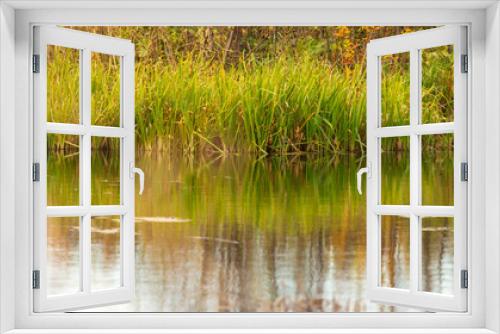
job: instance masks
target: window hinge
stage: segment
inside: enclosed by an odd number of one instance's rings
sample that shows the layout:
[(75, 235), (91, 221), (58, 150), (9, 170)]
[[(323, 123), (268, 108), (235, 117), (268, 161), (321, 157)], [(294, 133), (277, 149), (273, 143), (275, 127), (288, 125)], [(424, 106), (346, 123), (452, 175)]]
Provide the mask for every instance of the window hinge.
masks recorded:
[(40, 164), (38, 163), (33, 163), (32, 172), (32, 178), (34, 182), (36, 182), (40, 181)]
[(468, 55), (465, 54), (461, 56), (461, 72), (464, 73), (468, 73)]
[(468, 287), (468, 270), (461, 270), (461, 288), (463, 289), (467, 289)]
[(461, 181), (468, 181), (468, 163), (464, 162), (462, 163), (461, 164)]
[(34, 53), (32, 61), (33, 73), (39, 73), (40, 71), (40, 56), (35, 54)]
[(35, 289), (40, 289), (40, 271), (38, 270), (33, 270), (32, 275), (32, 288)]

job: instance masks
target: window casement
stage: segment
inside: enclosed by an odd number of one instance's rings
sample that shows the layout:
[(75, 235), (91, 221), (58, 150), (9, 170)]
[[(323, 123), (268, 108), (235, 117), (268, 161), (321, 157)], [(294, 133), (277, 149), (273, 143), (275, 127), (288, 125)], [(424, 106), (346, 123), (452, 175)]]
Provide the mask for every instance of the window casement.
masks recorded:
[[(134, 166), (134, 45), (128, 41), (60, 28), (43, 26), (35, 28), (34, 39), (35, 148), (34, 155), (39, 176), (35, 184), (35, 249), (34, 268), (35, 278), (34, 312), (75, 310), (130, 301), (134, 293), (134, 172), (138, 171)], [(461, 167), (466, 161), (466, 110), (467, 75), (462, 61), (466, 55), (466, 28), (461, 26), (447, 26), (370, 41), (367, 50), (367, 167), (361, 171), (368, 172), (367, 195), (367, 282), (368, 298), (375, 302), (419, 308), (430, 311), (467, 311), (467, 294), (463, 281), (463, 272), (467, 270), (466, 233), (467, 182), (461, 179)], [(48, 79), (47, 72), (48, 46), (55, 46), (77, 50), (79, 55), (80, 83), (80, 121), (76, 124), (48, 122), (47, 113)], [(422, 53), (437, 47), (451, 47), (453, 56), (453, 121), (426, 124), (422, 115)], [(423, 136), (437, 136), (446, 134), (453, 135), (454, 167), (454, 200), (449, 206), (424, 204), (422, 200), (421, 162)], [(74, 291), (52, 294), (47, 285), (48, 224), (62, 224), (60, 217), (72, 217), (78, 222), (79, 250), (79, 281)], [(47, 137), (52, 134), (75, 136), (79, 152), (79, 205), (55, 205), (47, 201)], [(446, 228), (453, 231), (453, 282), (451, 290), (446, 292), (425, 291), (423, 285), (422, 259), (424, 219), (446, 218)], [(120, 57), (120, 116), (119, 127), (96, 125), (92, 119), (91, 90), (91, 53), (102, 53)], [(103, 217), (118, 219), (120, 244), (119, 259), (121, 268), (117, 285), (100, 289), (93, 286), (96, 280), (92, 268), (92, 231), (94, 219)], [(95, 138), (118, 138), (120, 157), (120, 201), (113, 205), (100, 205), (93, 200), (91, 155), (93, 140)], [(385, 126), (382, 121), (384, 111), (382, 82), (383, 74), (382, 58), (407, 53), (409, 62), (409, 111), (408, 124)], [(409, 142), (410, 162), (409, 203), (387, 203), (382, 196), (382, 141), (388, 138), (404, 138)], [(384, 266), (382, 232), (384, 228), (409, 230), (409, 240), (393, 235), (395, 243), (407, 242), (410, 255), (409, 268), (399, 268), (408, 272), (407, 285), (402, 287), (383, 281)]]
[[(34, 306), (35, 312), (52, 311), (63, 311), (130, 301), (134, 294), (134, 172), (142, 173), (134, 165), (134, 45), (129, 41), (55, 27), (35, 27), (34, 36), (33, 73), (34, 83), (34, 156), (36, 176), (34, 187)], [(47, 69), (48, 49), (53, 46), (76, 50), (79, 61), (79, 120), (76, 124), (66, 123), (48, 122), (47, 109), (48, 83)], [(72, 144), (78, 147), (79, 163), (79, 199), (75, 205), (60, 205), (49, 202), (47, 196), (47, 177), (49, 168), (47, 150), (47, 137), (54, 134), (75, 137), (77, 142)], [(63, 224), (63, 220), (57, 218), (73, 218), (77, 226), (68, 226), (77, 230), (79, 243), (79, 271), (74, 290), (53, 293), (47, 284), (48, 232), (48, 224)], [(91, 59), (93, 52), (119, 57), (120, 66), (119, 123), (115, 126), (107, 126), (95, 125), (91, 117)], [(102, 205), (92, 196), (96, 183), (93, 179), (91, 155), (95, 138), (102, 140), (113, 138), (117, 140), (120, 157), (119, 178), (119, 200), (111, 205)], [(114, 286), (107, 285), (103, 288), (97, 278), (93, 277), (92, 264), (93, 223), (97, 217), (115, 221), (120, 239), (118, 260), (120, 264), (120, 271)], [(68, 275), (62, 270), (54, 275)]]
[[(193, 8), (158, 8), (126, 9), (115, 3), (108, 8), (64, 8), (52, 3), (50, 10), (39, 10), (49, 2), (16, 4), (13, 0), (4, 6), (11, 10), (12, 42), (12, 57), (3, 58), (15, 62), (15, 75), (9, 76), (15, 84), (15, 89), (6, 85), (0, 87), (4, 103), (15, 99), (15, 155), (0, 151), (3, 159), (15, 159), (16, 172), (15, 211), (11, 237), (15, 242), (15, 259), (9, 267), (16, 283), (12, 294), (3, 294), (2, 300), (11, 299), (15, 306), (15, 321), (11, 327), (22, 333), (25, 327), (35, 333), (37, 328), (81, 329), (120, 328), (139, 333), (139, 328), (241, 328), (245, 326), (264, 328), (285, 328), (289, 327), (312, 328), (364, 328), (368, 332), (377, 327), (396, 329), (400, 332), (426, 332), (430, 328), (439, 328), (438, 332), (452, 332), (467, 328), (474, 332), (489, 332), (485, 327), (495, 329), (492, 314), (496, 310), (491, 301), (497, 291), (488, 292), (491, 307), (486, 308), (484, 288), (496, 286), (495, 268), (491, 266), (498, 258), (495, 252), (485, 252), (485, 242), (491, 247), (493, 241), (498, 242), (495, 228), (484, 217), (495, 218), (492, 210), (485, 208), (486, 196), (495, 195), (493, 183), (485, 184), (485, 166), (493, 161), (485, 160), (485, 152), (496, 150), (494, 138), (490, 142), (482, 137), (494, 134), (494, 123), (486, 123), (496, 105), (492, 100), (497, 94), (492, 92), (497, 82), (492, 71), (485, 71), (485, 63), (490, 66), (498, 60), (491, 43), (499, 35), (495, 28), (485, 30), (485, 24), (498, 24), (496, 17), (486, 17), (486, 7), (479, 5), (458, 9), (452, 5), (443, 5), (444, 9), (428, 8), (420, 4), (419, 10), (397, 8), (378, 10), (357, 8), (315, 9), (308, 5), (303, 9), (231, 9), (219, 7), (205, 10)], [(409, 220), (409, 225), (415, 233), (416, 218), (441, 217), (452, 219), (455, 229), (464, 228), (463, 248), (459, 254), (455, 235), (454, 258), (460, 255), (459, 264), (454, 265), (454, 278), (460, 282), (461, 270), (469, 270), (469, 288), (457, 290), (455, 281), (452, 294), (419, 293), (418, 273), (412, 276), (414, 289), (380, 286), (380, 254), (368, 260), (369, 269), (376, 269), (371, 275), (370, 298), (384, 303), (400, 305), (402, 300), (415, 307), (436, 301), (440, 304), (425, 308), (432, 311), (457, 309), (461, 312), (390, 314), (141, 314), (61, 313), (103, 304), (88, 289), (87, 305), (82, 299), (79, 305), (61, 303), (44, 309), (38, 301), (42, 290), (32, 288), (32, 270), (41, 270), (37, 259), (41, 238), (38, 227), (36, 192), (42, 190), (40, 182), (32, 182), (32, 162), (39, 163), (42, 178), (42, 160), (37, 160), (46, 146), (39, 144), (37, 126), (42, 122), (48, 129), (47, 118), (37, 116), (36, 76), (41, 74), (32, 74), (32, 56), (37, 53), (42, 67), (43, 58), (34, 40), (33, 26), (50, 29), (59, 24), (68, 26), (83, 25), (233, 25), (239, 22), (251, 25), (281, 24), (286, 25), (420, 25), (439, 26), (445, 24), (467, 26), (467, 44), (459, 44), (467, 56), (468, 72), (459, 74), (465, 83), (462, 123), (458, 125), (457, 110), (452, 124), (409, 124), (391, 128), (380, 127), (378, 115), (367, 114), (373, 129), (369, 138), (375, 144), (368, 148), (370, 176), (367, 180), (367, 192), (376, 194), (368, 196), (378, 206), (390, 211), (370, 210), (374, 225), (368, 245), (379, 248), (379, 215), (401, 216)], [(458, 186), (467, 189), (462, 215), (456, 211), (458, 193), (456, 187), (452, 207), (424, 205), (392, 205), (379, 203), (380, 197), (377, 193), (381, 177), (374, 174), (381, 159), (380, 139), (390, 136), (407, 136), (410, 142), (417, 135), (435, 135), (445, 133), (455, 136), (455, 186), (463, 163), (469, 163), (469, 182), (459, 181)], [(462, 133), (468, 140), (463, 157), (457, 158), (459, 125), (464, 127)], [(66, 132), (81, 137), (86, 134), (83, 124), (71, 125), (62, 124), (58, 131), (67, 131), (79, 128), (77, 132)], [(79, 218), (93, 213), (80, 203), (67, 209), (78, 209), (67, 215)], [(412, 273), (419, 269), (418, 247), (412, 254)], [(378, 67), (379, 56), (370, 59), (372, 80), (379, 80), (378, 74), (373, 72), (373, 66)], [(405, 52), (430, 48), (431, 40), (426, 45), (409, 47)], [(122, 154), (120, 167), (129, 175), (129, 167)], [(462, 63), (462, 57), (454, 48), (455, 67)], [(115, 302), (127, 301), (132, 295), (122, 294)], [(418, 246), (419, 235), (414, 233), (411, 241)], [(98, 211), (94, 214), (123, 214), (119, 212)], [(84, 52), (85, 47), (72, 44), (71, 48)], [(90, 133), (101, 126), (90, 124)], [(123, 123), (111, 131), (122, 131)], [(15, 175), (3, 169), (1, 175)], [(449, 39), (439, 45), (452, 45)], [(4, 94), (11, 88), (13, 97)], [(124, 137), (112, 135), (123, 143)], [(66, 210), (63, 205), (53, 210)], [(376, 90), (378, 82), (369, 87)], [(108, 42), (116, 39), (102, 37)], [(456, 219), (463, 219), (459, 227)], [(455, 100), (459, 96), (455, 87)], [(44, 276), (40, 271), (41, 285)], [(10, 263), (3, 261), (3, 268)], [(398, 39), (405, 35), (386, 39)], [(494, 160), (490, 168), (497, 165)], [(83, 289), (77, 293), (83, 295)]]
[[(467, 272), (467, 180), (465, 175), (467, 162), (467, 61), (466, 28), (458, 26), (448, 26), (374, 40), (369, 43), (367, 50), (367, 166), (363, 171), (367, 172), (367, 284), (368, 298), (373, 301), (421, 308), (431, 311), (466, 311), (467, 305), (466, 277)], [(452, 121), (440, 123), (426, 123), (423, 115), (425, 111), (422, 101), (422, 77), (425, 70), (422, 63), (422, 54), (437, 47), (451, 48), (453, 55), (453, 70), (454, 76)], [(422, 234), (424, 227), (424, 220), (428, 224), (436, 219), (443, 221), (453, 232), (453, 282), (450, 290), (447, 294), (425, 290), (423, 286), (424, 274), (422, 269), (424, 241)], [(434, 205), (423, 200), (422, 177), (422, 156), (425, 150), (423, 137), (427, 139), (441, 135), (451, 135), (453, 144), (453, 202), (448, 205)], [(405, 54), (409, 60), (409, 115), (407, 124), (399, 124), (390, 127), (382, 123), (384, 111), (382, 81), (384, 69), (381, 59)], [(393, 198), (382, 196), (384, 186), (382, 176), (384, 167), (382, 160), (385, 139), (400, 139), (409, 144), (409, 183), (408, 192), (408, 201), (403, 203), (395, 203)], [(409, 239), (402, 238), (395, 243), (409, 243), (410, 255), (409, 268), (401, 268), (409, 273), (407, 283), (404, 287), (395, 286), (389, 282), (383, 282), (383, 258), (382, 231), (385, 228), (394, 230), (398, 228), (409, 231)]]

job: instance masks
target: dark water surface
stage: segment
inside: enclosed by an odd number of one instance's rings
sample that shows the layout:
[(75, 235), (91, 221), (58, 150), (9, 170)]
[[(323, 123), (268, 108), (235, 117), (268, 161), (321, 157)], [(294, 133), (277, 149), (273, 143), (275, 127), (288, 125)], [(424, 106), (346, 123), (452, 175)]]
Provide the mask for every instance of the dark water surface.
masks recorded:
[[(131, 303), (96, 309), (102, 311), (179, 312), (321, 312), (410, 311), (405, 309), (371, 303), (365, 297), (366, 228), (365, 217), (365, 197), (357, 194), (355, 173), (364, 163), (361, 158), (353, 156), (321, 157), (315, 156), (300, 156), (258, 159), (244, 155), (224, 157), (145, 154), (138, 154), (137, 164), (146, 174), (144, 195), (136, 197), (136, 297)], [(49, 254), (49, 290), (53, 295), (78, 290), (78, 219), (51, 218), (48, 226)], [(443, 221), (433, 221), (423, 224), (423, 283), (427, 291), (450, 293), (453, 265), (453, 225)], [(102, 289), (119, 285), (119, 217), (95, 217), (92, 222), (92, 288)], [(382, 229), (382, 281), (393, 286), (404, 286), (409, 270), (409, 246), (404, 242), (409, 236), (409, 229), (396, 222), (391, 228)], [(48, 196), (50, 205), (78, 204), (78, 154), (52, 153), (49, 157)], [(426, 154), (423, 158), (423, 197), (441, 203), (451, 203), (453, 198), (452, 154), (439, 152)], [(119, 202), (119, 162), (117, 154), (96, 151), (92, 159), (92, 204), (113, 204)], [(404, 200), (409, 186), (409, 155), (385, 153), (382, 165), (387, 167), (381, 181), (391, 192), (391, 198)]]

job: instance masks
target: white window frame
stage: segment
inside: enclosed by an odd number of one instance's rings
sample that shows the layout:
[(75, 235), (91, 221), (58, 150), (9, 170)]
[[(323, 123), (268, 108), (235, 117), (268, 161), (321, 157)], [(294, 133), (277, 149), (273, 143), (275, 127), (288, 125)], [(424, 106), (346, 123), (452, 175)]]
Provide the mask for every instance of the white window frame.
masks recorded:
[[(497, 112), (500, 107), (500, 11), (495, 1), (413, 1), (395, 2), (337, 1), (333, 2), (315, 1), (284, 2), (273, 0), (262, 2), (235, 1), (231, 4), (221, 1), (200, 1), (175, 2), (137, 1), (121, 2), (107, 1), (95, 2), (21, 1), (11, 0), (0, 4), (0, 155), (1, 159), (0, 172), (0, 332), (15, 329), (15, 333), (37, 333), (39, 329), (64, 329), (64, 333), (108, 332), (106, 328), (128, 328), (128, 333), (146, 332), (140, 328), (198, 328), (200, 332), (223, 332), (209, 329), (226, 328), (225, 333), (276, 332), (313, 333), (331, 333), (351, 332), (345, 328), (363, 329), (363, 333), (387, 333), (391, 327), (393, 333), (454, 333), (498, 333), (500, 329), (500, 247), (500, 229), (497, 223), (500, 219), (500, 179), (498, 175), (500, 168), (500, 118)], [(32, 312), (33, 297), (31, 288), (32, 206), (31, 158), (32, 150), (31, 31), (34, 24), (101, 25), (390, 25), (420, 25), (467, 24), (470, 28), (469, 38), (471, 85), (468, 91), (470, 112), (468, 116), (470, 183), (468, 206), (469, 226), (468, 252), (470, 276), (468, 295), (468, 309), (467, 313), (405, 314), (190, 314), (64, 314), (60, 313), (36, 314)]]
[[(401, 305), (431, 310), (463, 311), (467, 309), (467, 290), (461, 287), (462, 270), (467, 270), (467, 181), (461, 180), (461, 163), (467, 163), (467, 88), (468, 74), (462, 70), (462, 55), (467, 56), (467, 28), (463, 26), (445, 26), (371, 41), (367, 47), (367, 165), (370, 170), (367, 175), (367, 292), (368, 300), (397, 305)], [(421, 88), (422, 68), (421, 55), (427, 48), (453, 45), (454, 111), (453, 122), (422, 124)], [(421, 290), (422, 269), (421, 246), (422, 248), (421, 219), (425, 217), (451, 217), (453, 221), (453, 294), (447, 295)], [(454, 197), (452, 206), (422, 205), (421, 162), (422, 153), (421, 135), (452, 134), (454, 139), (453, 160), (453, 189)], [(409, 289), (404, 289), (384, 286), (380, 286), (381, 270), (381, 220), (382, 216), (403, 216), (408, 218), (410, 256), (409, 267)], [(409, 106), (409, 125), (383, 126), (381, 122), (383, 111), (381, 107), (381, 57), (405, 52), (409, 54)], [(381, 140), (390, 137), (404, 137), (410, 140), (409, 155), (410, 170), (409, 175), (409, 203), (405, 205), (390, 205), (381, 203), (382, 183), (381, 185), (382, 164)]]
[[(39, 167), (39, 181), (33, 184), (34, 207), (33, 224), (34, 251), (33, 268), (40, 273), (39, 288), (34, 289), (34, 308), (36, 312), (79, 309), (87, 307), (114, 304), (130, 301), (134, 295), (134, 261), (135, 257), (134, 240), (135, 233), (134, 222), (134, 170), (135, 149), (134, 68), (135, 48), (131, 41), (52, 26), (35, 26), (34, 31), (34, 53), (39, 56), (39, 73), (33, 74), (34, 94), (33, 112), (34, 134), (34, 161)], [(47, 282), (47, 217), (74, 217), (80, 220), (79, 237), (79, 258), (80, 280), (79, 289), (73, 293), (54, 296), (48, 295)], [(80, 112), (78, 124), (47, 122), (47, 45), (55, 45), (79, 51), (79, 76)], [(47, 206), (47, 134), (63, 134), (79, 136), (79, 188), (80, 192), (78, 205), (68, 206)], [(93, 292), (91, 285), (91, 225), (93, 216), (111, 216), (120, 215), (120, 287)], [(91, 56), (93, 52), (111, 55), (119, 58), (120, 68), (119, 125), (114, 127), (91, 125)], [(101, 137), (116, 138), (120, 140), (119, 160), (120, 164), (120, 202), (113, 205), (92, 205), (91, 200), (91, 150), (91, 137)]]

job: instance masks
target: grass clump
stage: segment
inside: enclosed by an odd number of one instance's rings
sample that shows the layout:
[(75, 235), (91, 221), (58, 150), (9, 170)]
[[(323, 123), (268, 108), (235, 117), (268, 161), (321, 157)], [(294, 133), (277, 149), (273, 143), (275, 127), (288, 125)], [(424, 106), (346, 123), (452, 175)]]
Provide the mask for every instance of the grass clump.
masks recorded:
[[(135, 36), (136, 31), (124, 28), (125, 37), (133, 39), (138, 47), (136, 63), (136, 142), (139, 148), (149, 150), (180, 150), (189, 153), (211, 151), (223, 154), (234, 152), (249, 152), (261, 155), (274, 154), (292, 154), (306, 152), (327, 153), (363, 151), (366, 134), (366, 75), (364, 59), (354, 53), (350, 57), (360, 60), (352, 65), (332, 61), (326, 52), (341, 52), (325, 43), (296, 43), (300, 53), (287, 44), (274, 54), (270, 44), (267, 51), (251, 52), (239, 47), (236, 55), (228, 49), (211, 56), (207, 46), (191, 51), (177, 48), (168, 56), (156, 52), (146, 57), (142, 48), (144, 41)], [(428, 122), (448, 121), (453, 110), (453, 74), (440, 69), (453, 64), (452, 53), (447, 50), (438, 50), (423, 58), (423, 64), (427, 69), (423, 78), (423, 121)], [(119, 119), (119, 80), (106, 80), (119, 74), (119, 62), (103, 55), (92, 55), (92, 124), (116, 126)], [(409, 104), (408, 73), (398, 57), (391, 61), (392, 66), (384, 73), (382, 89), (384, 110), (382, 121), (384, 125), (395, 125), (406, 122), (409, 112), (405, 105)], [(79, 78), (68, 64), (78, 62), (74, 55), (54, 52), (52, 60), (49, 64), (48, 80), (63, 83), (53, 87), (55, 97), (71, 96), (78, 85)], [(60, 119), (69, 122), (65, 98), (52, 98), (48, 100), (49, 121)], [(171, 37), (158, 40), (178, 44), (189, 36), (173, 32)], [(48, 143), (53, 147), (65, 146), (68, 139), (61, 136), (58, 143)], [(405, 149), (396, 139), (391, 146), (395, 149)], [(309, 35), (297, 41), (315, 41)], [(166, 45), (165, 50), (174, 48)], [(154, 33), (149, 27), (148, 34)]]
[(364, 136), (364, 112), (365, 108), (364, 75), (362, 68), (343, 73), (310, 57), (304, 57), (300, 63), (284, 57), (276, 60), (262, 63), (252, 60), (242, 63), (237, 67), (226, 68), (221, 65), (209, 65), (198, 59), (188, 58), (173, 66), (137, 66), (136, 117), (138, 142), (146, 148), (163, 147), (165, 143), (191, 151), (202, 149), (230, 152), (241, 151), (272, 153), (340, 151), (344, 148), (353, 149), (359, 144)]

